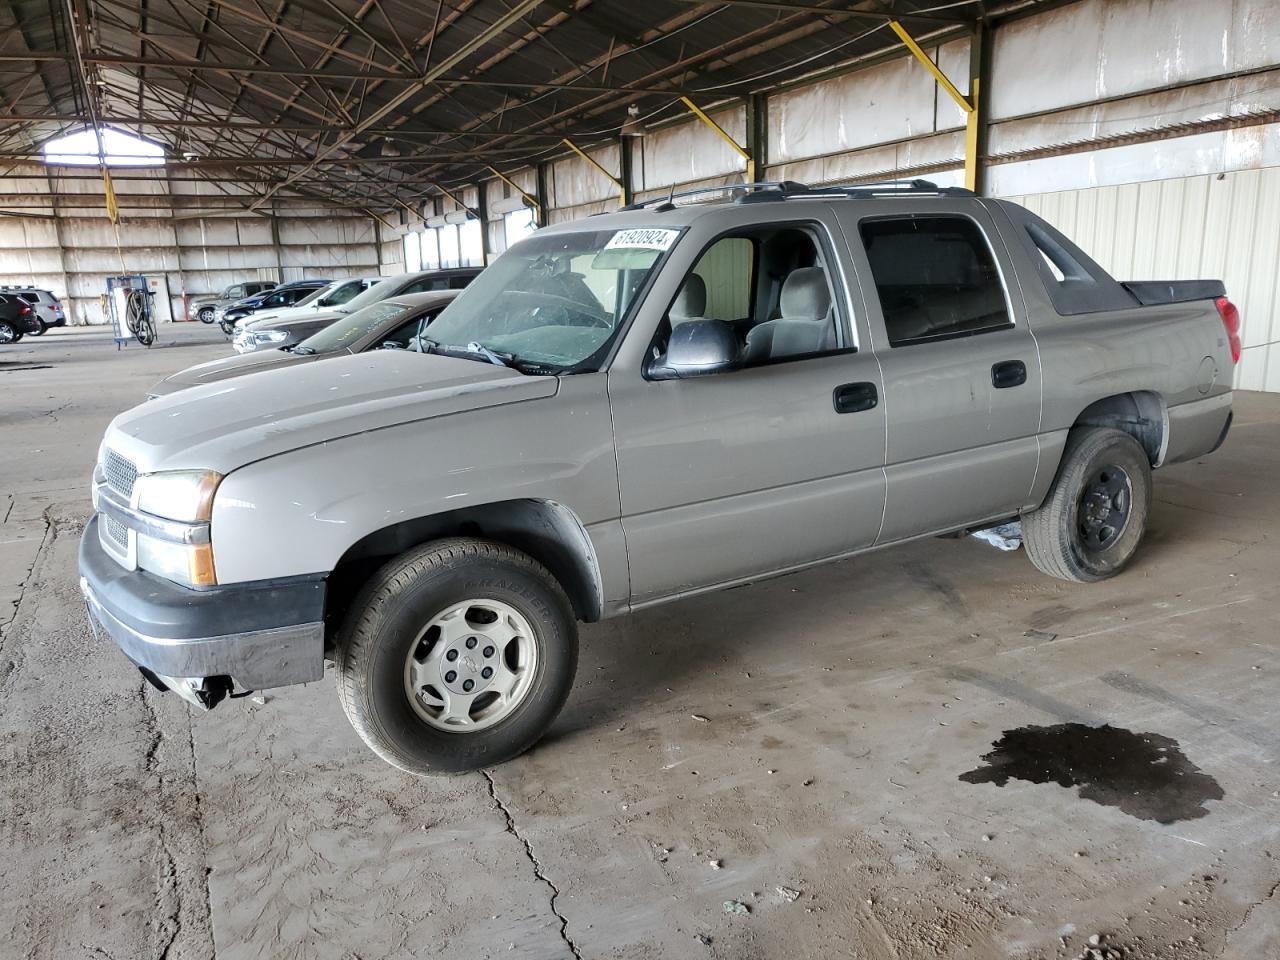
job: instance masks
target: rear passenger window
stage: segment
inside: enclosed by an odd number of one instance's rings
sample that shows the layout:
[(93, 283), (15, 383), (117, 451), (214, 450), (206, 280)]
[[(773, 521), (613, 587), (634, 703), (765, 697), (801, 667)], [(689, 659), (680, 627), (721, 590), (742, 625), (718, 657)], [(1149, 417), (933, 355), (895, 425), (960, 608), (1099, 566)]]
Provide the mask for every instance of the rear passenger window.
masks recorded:
[(991, 249), (976, 222), (964, 217), (925, 216), (866, 220), (861, 223), (860, 230), (881, 305), (890, 345), (899, 347), (1011, 328), (1005, 293)]

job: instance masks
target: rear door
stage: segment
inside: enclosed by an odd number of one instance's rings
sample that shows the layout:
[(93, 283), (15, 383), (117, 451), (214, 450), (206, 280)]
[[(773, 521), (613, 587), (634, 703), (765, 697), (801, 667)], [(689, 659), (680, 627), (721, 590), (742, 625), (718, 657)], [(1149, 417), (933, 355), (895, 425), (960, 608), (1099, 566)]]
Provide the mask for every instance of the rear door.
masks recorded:
[[(888, 434), (886, 513), (878, 544), (1011, 515), (1026, 505), (1036, 473), (1042, 397), (1039, 356), (1016, 285), (1007, 283), (1013, 271), (999, 235), (983, 208), (971, 201), (914, 198), (889, 205), (872, 201), (842, 205), (841, 217), (867, 298), (867, 310), (883, 375)], [(901, 212), (904, 202), (913, 205), (909, 214)]]

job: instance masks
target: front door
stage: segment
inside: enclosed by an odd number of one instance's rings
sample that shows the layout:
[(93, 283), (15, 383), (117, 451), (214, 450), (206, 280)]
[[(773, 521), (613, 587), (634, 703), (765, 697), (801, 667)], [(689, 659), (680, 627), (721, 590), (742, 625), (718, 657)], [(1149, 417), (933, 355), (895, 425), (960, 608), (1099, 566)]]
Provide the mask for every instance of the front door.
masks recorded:
[(1004, 249), (984, 213), (966, 200), (960, 213), (954, 202), (941, 201), (936, 209), (903, 215), (900, 203), (893, 214), (850, 211), (844, 223), (864, 284), (872, 329), (884, 378), (888, 427), (886, 513), (878, 542), (888, 542), (1012, 515), (1026, 505), (1037, 467), (1041, 395), (1040, 365), (1035, 340), (1027, 324), (1021, 297), (1002, 280), (1010, 269)]
[(745, 229), (702, 240), (690, 236), (675, 252), (666, 270), (683, 279), (675, 296), (641, 312), (654, 336), (645, 357), (659, 360), (673, 325), (689, 322), (727, 324), (736, 332), (743, 356), (741, 369), (685, 379), (650, 380), (641, 364), (615, 363), (609, 374), (624, 530), (629, 553), (632, 602), (643, 603), (806, 564), (873, 544), (880, 525), (884, 501), (885, 418), (877, 359), (858, 345), (866, 342), (865, 326), (853, 326), (844, 278), (850, 274), (847, 261), (832, 240), (830, 215), (820, 211), (813, 219)]

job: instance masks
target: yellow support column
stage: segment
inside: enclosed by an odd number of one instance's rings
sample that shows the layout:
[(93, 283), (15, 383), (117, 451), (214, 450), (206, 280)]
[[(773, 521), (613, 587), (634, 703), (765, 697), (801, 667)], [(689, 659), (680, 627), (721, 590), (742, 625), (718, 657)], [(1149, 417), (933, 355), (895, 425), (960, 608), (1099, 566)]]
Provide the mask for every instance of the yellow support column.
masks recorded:
[[(965, 188), (975, 192), (978, 188), (978, 158), (980, 146), (981, 121), (980, 100), (980, 82), (976, 70), (971, 69), (970, 96), (965, 97), (911, 36), (899, 22), (890, 20), (889, 25), (916, 59), (932, 74), (939, 85), (944, 89), (966, 114), (965, 157)], [(972, 43), (978, 43), (979, 39), (975, 37)]]
[(980, 120), (979, 97), (980, 98), (979, 77), (971, 77), (971, 87), (972, 109), (966, 113), (965, 158), (965, 188), (976, 193), (978, 189), (978, 167)]

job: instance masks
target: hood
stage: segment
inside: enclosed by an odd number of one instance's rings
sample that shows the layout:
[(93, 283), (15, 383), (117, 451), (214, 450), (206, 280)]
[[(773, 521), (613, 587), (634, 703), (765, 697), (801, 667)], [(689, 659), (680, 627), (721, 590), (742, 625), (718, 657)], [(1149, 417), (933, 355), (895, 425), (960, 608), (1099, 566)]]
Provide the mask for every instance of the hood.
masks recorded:
[(318, 320), (331, 322), (345, 315), (341, 310), (329, 309), (318, 310), (311, 307), (273, 309), (272, 310), (253, 314), (251, 319), (247, 319), (240, 324), (241, 329), (257, 329), (263, 326), (276, 326), (283, 325), (276, 321), (301, 320)]
[(249, 463), (299, 448), (372, 430), (495, 406), (554, 396), (558, 387), (557, 377), (530, 377), (508, 368), (472, 360), (400, 351), (372, 351), (367, 353), (328, 358), (322, 363), (298, 363), (193, 387), (145, 403), (117, 416), (108, 429), (104, 444), (134, 462), (140, 473), (176, 469), (211, 469), (225, 474)]
[(170, 376), (154, 385), (148, 393), (153, 397), (165, 396), (176, 391), (247, 374), (320, 359), (332, 354), (301, 355), (279, 350), (264, 350), (257, 352), (222, 358), (192, 366)]

